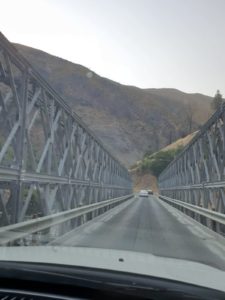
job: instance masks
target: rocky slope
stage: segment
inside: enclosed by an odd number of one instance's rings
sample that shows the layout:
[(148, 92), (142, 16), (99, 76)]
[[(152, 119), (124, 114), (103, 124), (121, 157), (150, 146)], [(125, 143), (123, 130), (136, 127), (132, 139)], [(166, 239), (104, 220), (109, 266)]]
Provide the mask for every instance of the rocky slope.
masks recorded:
[(45, 78), (71, 106), (74, 111), (87, 123), (96, 134), (106, 145), (118, 159), (128, 166), (142, 158), (144, 152), (149, 148), (156, 151), (180, 137), (185, 135), (191, 131), (198, 129), (201, 124), (208, 118), (211, 113), (210, 103), (212, 99), (210, 97), (199, 94), (189, 94), (173, 89), (142, 89), (132, 86), (126, 86), (99, 76), (94, 72), (82, 66), (48, 54), (42, 51), (16, 44), (18, 50)]

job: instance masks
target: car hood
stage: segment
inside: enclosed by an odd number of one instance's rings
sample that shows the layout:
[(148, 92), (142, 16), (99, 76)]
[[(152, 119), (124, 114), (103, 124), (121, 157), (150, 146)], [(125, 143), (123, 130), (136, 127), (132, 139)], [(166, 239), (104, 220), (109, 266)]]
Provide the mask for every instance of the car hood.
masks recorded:
[(68, 265), (110, 270), (151, 276), (174, 280), (220, 290), (225, 292), (225, 272), (208, 265), (196, 262), (178, 259), (155, 256), (150, 254), (137, 252), (127, 251), (92, 248), (55, 246), (38, 246), (22, 247), (0, 247), (0, 261), (27, 262), (31, 262), (46, 263)]

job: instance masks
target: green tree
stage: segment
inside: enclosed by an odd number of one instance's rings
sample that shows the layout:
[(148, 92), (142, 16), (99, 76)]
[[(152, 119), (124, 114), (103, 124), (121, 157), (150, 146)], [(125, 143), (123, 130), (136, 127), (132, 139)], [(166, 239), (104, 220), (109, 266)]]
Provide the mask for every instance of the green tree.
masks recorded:
[(211, 107), (215, 110), (216, 110), (220, 107), (223, 102), (223, 99), (221, 94), (219, 90), (217, 90), (217, 92), (213, 99), (212, 104), (211, 102)]

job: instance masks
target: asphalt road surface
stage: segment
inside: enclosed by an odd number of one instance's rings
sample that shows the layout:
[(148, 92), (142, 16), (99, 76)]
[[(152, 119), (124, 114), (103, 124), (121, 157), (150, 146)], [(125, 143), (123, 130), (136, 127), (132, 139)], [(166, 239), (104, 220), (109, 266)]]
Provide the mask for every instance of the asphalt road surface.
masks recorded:
[(149, 253), (155, 255), (197, 261), (225, 270), (225, 242), (214, 233), (204, 227), (162, 201), (155, 196), (150, 196), (147, 198), (136, 197), (122, 204), (117, 207), (66, 235), (56, 243), (63, 245), (87, 247), (128, 250)]

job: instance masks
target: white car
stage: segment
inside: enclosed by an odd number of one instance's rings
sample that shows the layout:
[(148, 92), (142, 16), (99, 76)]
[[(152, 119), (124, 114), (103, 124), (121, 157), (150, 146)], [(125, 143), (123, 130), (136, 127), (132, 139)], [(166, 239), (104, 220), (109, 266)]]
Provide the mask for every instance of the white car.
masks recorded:
[(142, 197), (148, 197), (148, 191), (146, 190), (142, 190), (139, 192), (139, 196)]

